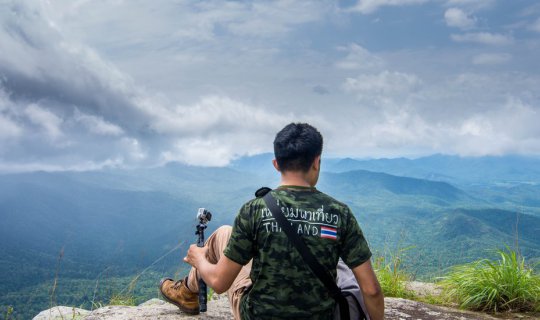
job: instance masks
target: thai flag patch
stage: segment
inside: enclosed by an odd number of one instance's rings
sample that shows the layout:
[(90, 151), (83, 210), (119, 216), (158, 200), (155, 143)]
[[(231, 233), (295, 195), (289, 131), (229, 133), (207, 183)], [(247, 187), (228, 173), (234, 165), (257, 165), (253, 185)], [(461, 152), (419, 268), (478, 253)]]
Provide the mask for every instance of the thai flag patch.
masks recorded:
[(321, 237), (335, 240), (337, 239), (337, 229), (329, 227), (321, 226)]

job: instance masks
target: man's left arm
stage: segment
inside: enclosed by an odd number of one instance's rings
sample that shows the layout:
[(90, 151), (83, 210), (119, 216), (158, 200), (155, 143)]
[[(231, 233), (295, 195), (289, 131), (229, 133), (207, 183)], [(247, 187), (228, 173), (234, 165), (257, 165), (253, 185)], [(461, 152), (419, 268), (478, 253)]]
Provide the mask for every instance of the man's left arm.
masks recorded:
[(224, 255), (221, 256), (217, 264), (210, 263), (206, 258), (207, 247), (199, 247), (193, 243), (190, 247), (184, 261), (188, 263), (197, 269), (200, 275), (207, 285), (213, 289), (216, 293), (220, 294), (228, 290), (239, 273), (242, 267), (242, 265), (235, 262)]

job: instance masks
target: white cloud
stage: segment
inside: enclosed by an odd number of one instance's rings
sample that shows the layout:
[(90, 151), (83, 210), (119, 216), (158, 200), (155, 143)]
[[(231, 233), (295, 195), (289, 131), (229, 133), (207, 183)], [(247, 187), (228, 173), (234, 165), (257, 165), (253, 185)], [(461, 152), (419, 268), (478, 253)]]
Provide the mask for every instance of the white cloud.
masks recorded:
[(355, 78), (347, 78), (344, 85), (344, 89), (349, 92), (355, 92), (359, 97), (370, 96), (376, 96), (388, 98), (392, 98), (398, 96), (406, 95), (418, 89), (422, 82), (416, 75), (397, 72), (384, 71), (378, 74), (372, 75), (363, 74)]
[(221, 141), (212, 139), (206, 139), (204, 140), (192, 138), (193, 139), (182, 139), (177, 142), (174, 149), (166, 151), (161, 154), (161, 159), (163, 163), (176, 161), (193, 165), (210, 166), (224, 166), (228, 164), (234, 154), (234, 146), (225, 144)]
[(384, 64), (384, 60), (371, 53), (360, 45), (353, 43), (345, 47), (339, 47), (338, 50), (342, 51), (347, 52), (347, 56), (339, 61), (335, 64), (337, 68), (350, 70), (367, 69), (373, 69), (382, 67)]
[(446, 5), (449, 6), (455, 6), (466, 7), (470, 9), (471, 10), (477, 10), (492, 7), (496, 2), (496, 0), (447, 0)]
[(0, 172), (21, 172), (44, 171), (52, 172), (71, 171), (87, 171), (98, 170), (108, 168), (122, 167), (124, 164), (122, 159), (117, 158), (115, 159), (108, 159), (99, 162), (89, 161), (82, 161), (75, 163), (70, 163), (66, 164), (58, 163), (34, 162), (0, 162)]
[(53, 140), (60, 138), (63, 134), (61, 128), (60, 128), (63, 121), (61, 118), (50, 111), (45, 109), (41, 107), (36, 104), (31, 104), (25, 109), (24, 113), (32, 123), (42, 128), (45, 132), (47, 136)]
[(106, 135), (117, 136), (123, 134), (123, 130), (118, 126), (109, 122), (105, 121), (102, 117), (98, 117), (82, 113), (78, 110), (75, 111), (74, 120), (77, 122), (82, 124), (91, 132), (100, 135)]
[[(536, 43), (524, 41), (531, 33), (519, 33), (520, 40), (504, 50), (481, 50), (475, 43), (500, 45), (512, 43), (511, 34), (455, 32), (450, 41), (433, 10), (446, 10), (446, 24), (463, 29), (475, 27), (476, 18), (489, 21), (494, 30), (506, 30), (496, 18), (497, 10), (477, 12), (495, 2), (479, 0), (433, 1), (403, 18), (382, 10), (375, 20), (338, 9), (335, 1), (187, 1), (45, 1), (14, 0), (5, 2), (7, 9), (0, 12), (0, 123), (0, 154), (0, 163), (22, 170), (39, 169), (51, 170), (154, 165), (167, 161), (180, 161), (192, 164), (224, 165), (237, 156), (270, 151), (273, 137), (282, 126), (292, 121), (310, 121), (325, 134), (327, 151), (348, 156), (414, 155), (419, 150), (426, 153), (495, 154), (502, 152), (535, 152), (539, 149), (536, 109), (539, 105), (537, 92), (540, 82), (533, 54)], [(414, 5), (429, 1), (357, 1), (356, 11), (367, 14), (387, 6)], [(420, 22), (426, 32), (415, 31), (414, 42), (406, 39), (411, 21), (416, 28)], [(504, 114), (510, 114), (511, 129), (503, 126)]]
[(291, 117), (291, 113), (283, 115), (267, 111), (261, 107), (254, 107), (227, 97), (217, 96), (202, 97), (195, 105), (179, 106), (172, 110), (165, 109), (161, 112), (154, 115), (156, 118), (152, 125), (157, 132), (172, 134), (208, 135), (212, 133), (229, 132), (244, 132), (252, 130), (255, 131), (263, 127), (277, 127), (287, 119)]
[(455, 34), (451, 35), (451, 39), (457, 42), (462, 42), (477, 43), (489, 45), (507, 45), (512, 43), (513, 41), (512, 37), (506, 35), (484, 32), (477, 33)]
[(358, 0), (355, 6), (350, 9), (350, 11), (354, 11), (359, 12), (363, 14), (369, 14), (374, 12), (381, 7), (388, 6), (400, 6), (420, 4), (427, 2), (429, 0)]
[(476, 18), (468, 15), (462, 10), (458, 8), (450, 8), (445, 11), (444, 17), (447, 25), (451, 27), (455, 27), (463, 29), (469, 29), (475, 26), (476, 22)]
[(476, 65), (496, 65), (505, 63), (511, 60), (512, 59), (512, 55), (507, 53), (483, 53), (485, 54), (481, 54), (474, 56), (472, 62)]
[[(317, 21), (326, 13), (330, 12), (332, 6), (323, 1), (307, 1), (285, 0), (279, 0), (271, 2), (261, 1), (256, 1), (250, 4), (244, 4), (242, 11), (234, 21), (230, 21), (227, 26), (228, 30), (237, 35), (256, 36), (254, 37), (281, 35), (290, 31), (294, 26)], [(223, 6), (219, 5), (219, 10)]]
[(13, 138), (20, 136), (23, 132), (23, 131), (24, 130), (11, 120), (10, 119), (5, 117), (0, 114), (0, 140), (5, 140)]
[(525, 153), (532, 152), (536, 153), (540, 152), (540, 128), (536, 125), (540, 120), (540, 113), (533, 107), (524, 103), (518, 99), (510, 98), (504, 105), (496, 107), (488, 113), (477, 114), (464, 120), (460, 127), (455, 128), (458, 136), (454, 144), (454, 148), (459, 154), (472, 156), (493, 155), (499, 155), (511, 153)]

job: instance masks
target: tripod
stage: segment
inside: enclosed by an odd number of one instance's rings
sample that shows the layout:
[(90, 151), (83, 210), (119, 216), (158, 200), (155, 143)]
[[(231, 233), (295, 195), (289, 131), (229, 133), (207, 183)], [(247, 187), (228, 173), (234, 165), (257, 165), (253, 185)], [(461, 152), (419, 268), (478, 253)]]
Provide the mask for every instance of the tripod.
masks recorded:
[[(198, 220), (199, 218), (199, 223), (196, 227), (197, 231), (196, 230), (196, 235), (198, 235), (197, 246), (200, 247), (204, 247), (204, 231), (207, 227), (207, 223), (211, 220), (212, 214), (207, 210), (203, 208), (199, 208), (197, 216)], [(199, 306), (200, 312), (207, 312), (207, 286), (202, 277), (199, 281)]]

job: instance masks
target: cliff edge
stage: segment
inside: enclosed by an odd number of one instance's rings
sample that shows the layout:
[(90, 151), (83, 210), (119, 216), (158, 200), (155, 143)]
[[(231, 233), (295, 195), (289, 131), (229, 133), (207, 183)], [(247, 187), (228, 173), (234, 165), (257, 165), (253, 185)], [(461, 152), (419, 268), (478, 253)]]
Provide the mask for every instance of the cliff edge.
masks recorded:
[[(220, 295), (208, 302), (208, 311), (205, 315), (191, 316), (182, 312), (175, 306), (158, 299), (152, 299), (138, 306), (110, 306), (104, 307), (91, 311), (68, 307), (56, 307), (43, 311), (33, 318), (33, 320), (46, 320), (73, 319), (96, 320), (143, 320), (158, 319), (162, 320), (195, 319), (224, 319), (231, 320), (232, 316), (226, 295)], [(479, 320), (498, 319), (485, 314), (466, 311), (431, 305), (419, 302), (398, 298), (385, 298), (385, 319), (392, 320), (419, 319), (428, 320), (432, 319), (469, 320)]]

